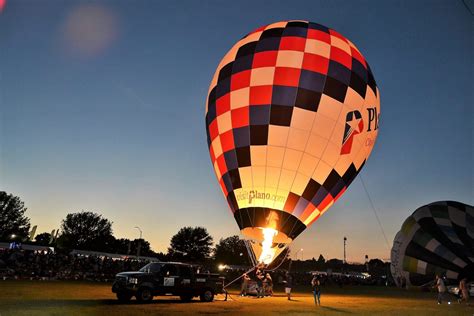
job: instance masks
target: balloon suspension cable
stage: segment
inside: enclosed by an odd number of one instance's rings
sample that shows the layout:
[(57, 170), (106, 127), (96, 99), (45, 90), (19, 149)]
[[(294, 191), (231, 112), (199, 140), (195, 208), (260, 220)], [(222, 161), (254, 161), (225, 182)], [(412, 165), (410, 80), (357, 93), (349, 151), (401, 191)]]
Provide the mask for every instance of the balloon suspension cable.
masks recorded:
[(386, 243), (388, 250), (390, 251), (391, 248), (389, 243), (382, 225), (380, 220), (373, 202), (371, 196), (370, 196), (368, 191), (364, 182), (361, 174), (359, 174), (358, 177), (360, 180), (366, 193), (368, 199), (372, 208), (374, 214), (379, 225), (381, 231)]
[(252, 250), (251, 244), (250, 246), (251, 241), (246, 239), (241, 239), (243, 240), (247, 250), (248, 255), (252, 265), (256, 266), (257, 264), (258, 266), (258, 262)]
[(247, 274), (251, 272), (261, 264), (258, 264), (252, 267), (252, 268), (245, 272), (241, 275), (223, 287), (224, 290), (229, 286), (234, 283), (238, 280), (242, 278), (245, 274)]
[(266, 271), (272, 272), (276, 271), (285, 261), (286, 258), (288, 254), (290, 249), (289, 246), (286, 248), (286, 252), (278, 266), (277, 266), (274, 268), (270, 270), (268, 270)]

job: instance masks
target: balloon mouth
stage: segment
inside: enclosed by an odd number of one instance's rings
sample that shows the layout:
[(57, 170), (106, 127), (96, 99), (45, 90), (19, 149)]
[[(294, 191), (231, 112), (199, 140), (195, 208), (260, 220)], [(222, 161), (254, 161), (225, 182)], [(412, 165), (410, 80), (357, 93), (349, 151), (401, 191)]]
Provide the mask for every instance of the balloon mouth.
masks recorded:
[(258, 262), (258, 263), (268, 265), (272, 263), (278, 256), (293, 240), (284, 233), (275, 229), (266, 227), (248, 227), (241, 230), (242, 234), (250, 240), (250, 244), (254, 255)]
[(246, 243), (251, 249), (250, 257), (253, 264), (263, 263), (268, 265), (273, 262), (289, 245), (306, 227), (297, 217), (284, 211), (270, 208), (260, 207), (239, 209), (234, 212), (234, 216), (240, 228), (241, 232), (247, 241)]

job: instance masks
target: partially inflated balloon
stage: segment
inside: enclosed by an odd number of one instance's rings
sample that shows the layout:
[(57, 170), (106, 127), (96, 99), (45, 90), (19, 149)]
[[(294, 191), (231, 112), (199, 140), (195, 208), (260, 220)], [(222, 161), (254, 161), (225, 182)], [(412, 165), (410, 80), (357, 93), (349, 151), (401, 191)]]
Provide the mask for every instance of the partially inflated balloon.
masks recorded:
[(377, 137), (380, 108), (379, 94), (373, 75), (366, 61), (354, 44), (336, 31), (315, 23), (303, 21), (283, 21), (264, 26), (252, 32), (236, 43), (224, 57), (220, 63), (211, 82), (206, 107), (206, 121), (207, 137), (211, 159), (218, 181), (243, 235), (252, 240), (254, 253), (261, 262), (269, 263), (287, 245), (332, 205), (344, 192), (363, 166), (371, 151)]
[(450, 279), (474, 278), (474, 206), (452, 201), (441, 201), (429, 204), (419, 208), (410, 216), (406, 219), (395, 238), (391, 252), (391, 269), (392, 275), (397, 285), (422, 285), (434, 279), (435, 274), (443, 275)]

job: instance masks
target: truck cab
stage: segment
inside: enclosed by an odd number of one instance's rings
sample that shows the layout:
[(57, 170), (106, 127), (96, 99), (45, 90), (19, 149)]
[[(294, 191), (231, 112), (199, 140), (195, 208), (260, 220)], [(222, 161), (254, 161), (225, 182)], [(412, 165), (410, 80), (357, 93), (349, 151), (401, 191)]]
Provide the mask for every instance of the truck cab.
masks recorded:
[(141, 302), (148, 302), (152, 300), (154, 296), (169, 295), (179, 296), (184, 301), (189, 301), (199, 296), (201, 300), (209, 302), (213, 300), (215, 294), (223, 293), (224, 278), (216, 274), (204, 273), (200, 273), (199, 267), (188, 264), (172, 262), (154, 262), (146, 265), (138, 271), (118, 273), (112, 287), (112, 292), (116, 293), (117, 297), (120, 301), (128, 301), (134, 296)]

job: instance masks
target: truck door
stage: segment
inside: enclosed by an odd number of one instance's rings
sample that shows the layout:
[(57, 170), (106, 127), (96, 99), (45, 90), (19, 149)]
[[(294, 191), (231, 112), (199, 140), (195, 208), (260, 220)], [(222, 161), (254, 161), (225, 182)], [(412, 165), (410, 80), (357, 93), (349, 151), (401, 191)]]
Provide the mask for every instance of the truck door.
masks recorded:
[(172, 264), (166, 264), (162, 267), (161, 271), (162, 279), (163, 277), (162, 282), (159, 286), (163, 289), (162, 291), (164, 294), (173, 293), (175, 292), (175, 288), (179, 282), (179, 276), (178, 271), (179, 273), (177, 266)]
[(193, 295), (193, 273), (192, 268), (193, 267), (181, 265), (183, 266), (179, 266), (180, 272), (179, 270), (180, 277), (176, 286), (177, 288), (177, 292), (181, 295)]

